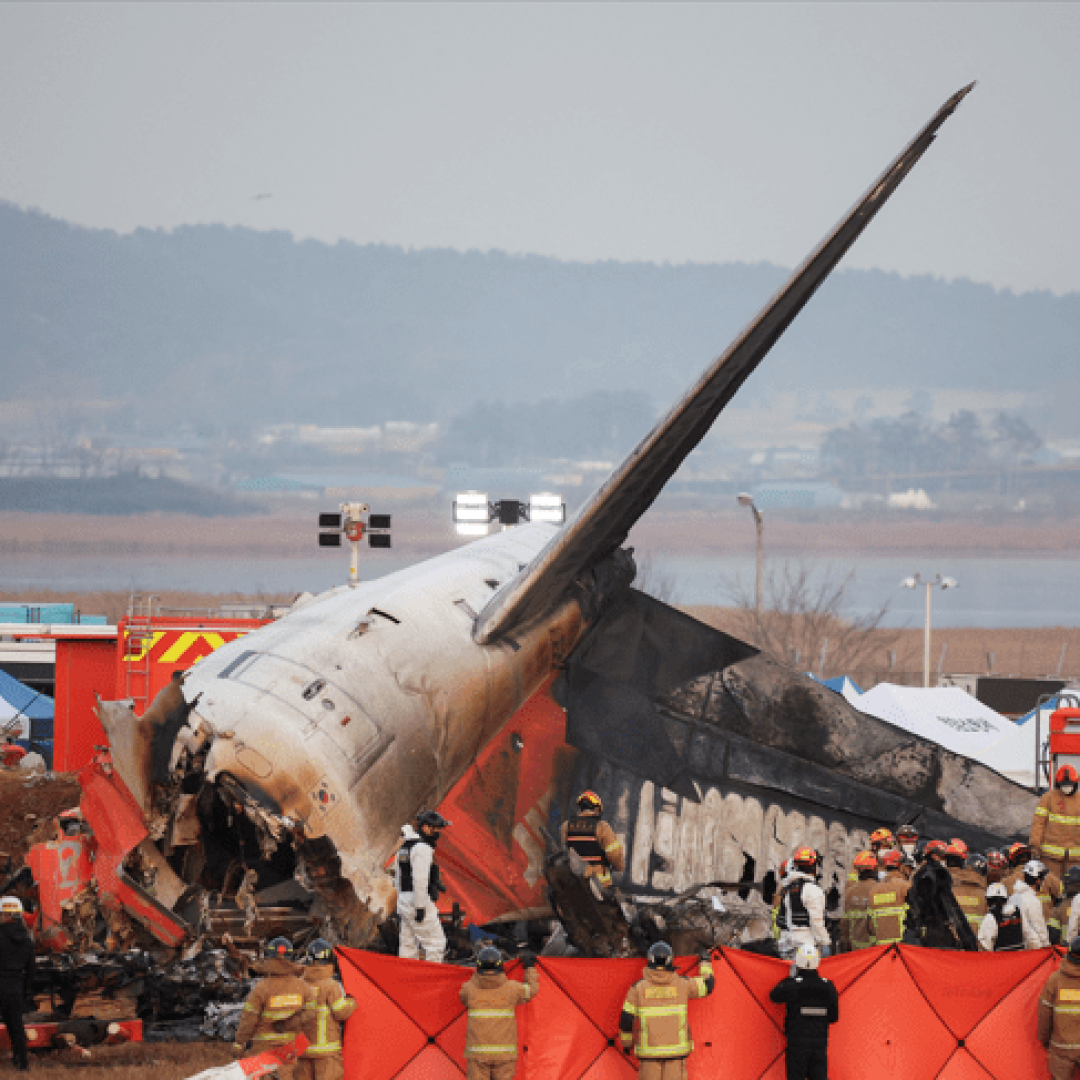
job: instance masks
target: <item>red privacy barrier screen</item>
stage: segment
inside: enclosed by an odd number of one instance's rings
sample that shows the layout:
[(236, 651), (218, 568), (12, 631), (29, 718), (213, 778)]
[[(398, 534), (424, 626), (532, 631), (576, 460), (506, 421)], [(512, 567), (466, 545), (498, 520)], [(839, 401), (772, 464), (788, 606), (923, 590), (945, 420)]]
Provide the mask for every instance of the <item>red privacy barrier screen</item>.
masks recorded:
[[(1036, 1039), (1038, 994), (1061, 955), (1052, 950), (997, 954), (970, 954), (901, 946), (883, 946), (823, 961), (821, 971), (840, 991), (840, 1022), (832, 1028), (829, 1075), (836, 1080), (1045, 1080), (1047, 1057)], [(338, 952), (344, 985), (359, 1005), (345, 1029), (346, 1080), (460, 1080), (464, 1075), (466, 1017), (456, 991), (471, 973), (466, 969), (345, 949)], [(632, 1080), (636, 1075), (615, 1046), (620, 1009), (628, 988), (642, 975), (642, 960), (540, 960), (540, 996), (518, 1010), (518, 1080)], [(689, 1060), (689, 1080), (784, 1080), (783, 1008), (768, 1001), (768, 993), (789, 970), (784, 962), (737, 950), (723, 950), (714, 961), (716, 988), (709, 998), (689, 1004), (696, 1050)], [(681, 959), (678, 968), (684, 974), (696, 972), (697, 960)], [(521, 978), (519, 963), (506, 968), (511, 978)]]

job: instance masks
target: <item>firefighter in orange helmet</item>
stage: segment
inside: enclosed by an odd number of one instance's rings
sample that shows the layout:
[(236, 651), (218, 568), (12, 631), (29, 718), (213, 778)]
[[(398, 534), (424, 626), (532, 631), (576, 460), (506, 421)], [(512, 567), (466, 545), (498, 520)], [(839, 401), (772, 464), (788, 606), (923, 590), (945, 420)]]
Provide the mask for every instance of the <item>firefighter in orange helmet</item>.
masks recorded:
[(779, 945), (781, 957), (791, 960), (802, 943), (815, 944), (822, 956), (829, 956), (830, 940), (824, 917), (826, 904), (825, 894), (816, 880), (820, 871), (820, 859), (817, 852), (809, 847), (799, 847), (791, 858), (791, 868), (782, 888), (777, 923), (781, 931)]
[(906, 899), (908, 888), (908, 878), (903, 869), (904, 854), (894, 849), (882, 853), (879, 863), (885, 873), (884, 877), (874, 885), (871, 895), (872, 934), (876, 945), (898, 944), (902, 939), (907, 910)]
[(665, 942), (659, 941), (649, 949), (647, 966), (641, 979), (630, 988), (622, 1007), (620, 1019), (620, 1047), (628, 1056), (632, 1048), (638, 1059), (641, 1080), (687, 1080), (686, 1059), (694, 1048), (688, 1020), (688, 1001), (710, 995), (715, 983), (709, 952), (702, 953), (698, 977), (679, 976), (675, 970), (673, 949)]
[(1029, 838), (1031, 857), (1044, 863), (1050, 872), (1060, 880), (1069, 865), (1080, 863), (1080, 775), (1072, 765), (1066, 764), (1059, 767), (1055, 773), (1054, 786), (1041, 797), (1033, 818)]
[[(1036, 858), (1032, 853), (1029, 845), (1019, 842), (1010, 846), (1007, 852), (1010, 865), (1010, 871), (1003, 880), (1011, 895), (1015, 890), (1016, 885), (1024, 879), (1026, 865)], [(1044, 908), (1044, 920), (1057, 904), (1063, 892), (1063, 883), (1057, 875), (1042, 863), (1047, 872), (1042, 878), (1038, 890), (1039, 900)]]
[(623, 847), (611, 826), (602, 819), (602, 801), (599, 795), (592, 791), (584, 791), (577, 799), (577, 816), (562, 823), (561, 834), (563, 843), (583, 859), (587, 865), (586, 877), (595, 878), (602, 890), (609, 891), (613, 888), (612, 872), (621, 873), (625, 867), (625, 856)]
[(846, 952), (868, 948), (875, 944), (872, 925), (872, 897), (874, 888), (878, 881), (878, 860), (873, 852), (866, 850), (857, 855), (854, 864), (859, 880), (846, 886), (840, 936), (841, 951)]
[(1003, 852), (996, 849), (992, 849), (986, 853), (987, 871), (987, 884), (1002, 883), (1007, 874), (1009, 866), (1008, 860)]
[(973, 933), (977, 936), (987, 911), (985, 895), (986, 886), (981, 877), (975, 871), (965, 867), (968, 849), (964, 841), (954, 838), (946, 847), (944, 860), (952, 880), (952, 888), (953, 894), (972, 928)]

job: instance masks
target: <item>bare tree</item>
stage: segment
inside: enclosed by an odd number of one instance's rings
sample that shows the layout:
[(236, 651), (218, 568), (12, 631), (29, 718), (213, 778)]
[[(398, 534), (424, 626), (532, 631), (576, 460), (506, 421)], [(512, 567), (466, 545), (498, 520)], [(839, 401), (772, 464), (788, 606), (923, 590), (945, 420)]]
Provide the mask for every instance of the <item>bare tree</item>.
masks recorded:
[(660, 568), (651, 555), (635, 555), (636, 571), (634, 585), (638, 590), (662, 602), (670, 604), (674, 602), (678, 587), (678, 577), (672, 570)]
[(874, 667), (873, 657), (897, 641), (901, 631), (881, 628), (889, 606), (887, 602), (867, 614), (851, 614), (854, 571), (841, 576), (826, 570), (818, 570), (802, 561), (773, 562), (764, 577), (762, 611), (757, 611), (754, 585), (746, 586), (740, 578), (722, 578), (721, 591), (735, 607), (735, 633), (781, 662), (819, 675), (848, 674)]

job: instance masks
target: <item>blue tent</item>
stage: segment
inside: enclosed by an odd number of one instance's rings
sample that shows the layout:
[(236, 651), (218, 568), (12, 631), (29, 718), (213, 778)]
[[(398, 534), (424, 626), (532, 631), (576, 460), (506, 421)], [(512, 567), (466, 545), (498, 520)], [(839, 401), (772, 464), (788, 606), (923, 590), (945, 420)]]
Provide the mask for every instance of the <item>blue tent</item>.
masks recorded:
[[(25, 717), (29, 723), (29, 739), (19, 738), (15, 741), (25, 748), (42, 754), (48, 767), (52, 766), (54, 699), (46, 695), (36, 692), (0, 669), (0, 698), (20, 718)], [(5, 708), (1, 712), (5, 716), (9, 710)]]

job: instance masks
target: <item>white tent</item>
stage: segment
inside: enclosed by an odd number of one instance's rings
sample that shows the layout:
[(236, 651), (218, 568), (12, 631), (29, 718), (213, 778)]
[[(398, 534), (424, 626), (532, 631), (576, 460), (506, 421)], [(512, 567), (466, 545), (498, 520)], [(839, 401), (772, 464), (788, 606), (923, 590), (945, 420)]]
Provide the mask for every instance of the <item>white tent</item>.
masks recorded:
[[(1035, 786), (1036, 727), (1034, 721), (1016, 726), (1005, 738), (984, 749), (975, 756), (978, 761), (1000, 773), (1007, 778), (1027, 787)], [(1045, 744), (1048, 737), (1048, 712), (1040, 723), (1040, 741)], [(1041, 780), (1045, 785), (1045, 776)]]
[(853, 703), (861, 712), (874, 716), (962, 755), (978, 759), (983, 751), (1014, 733), (1015, 726), (1011, 721), (990, 709), (958, 687), (916, 688), (882, 683), (861, 695)]

